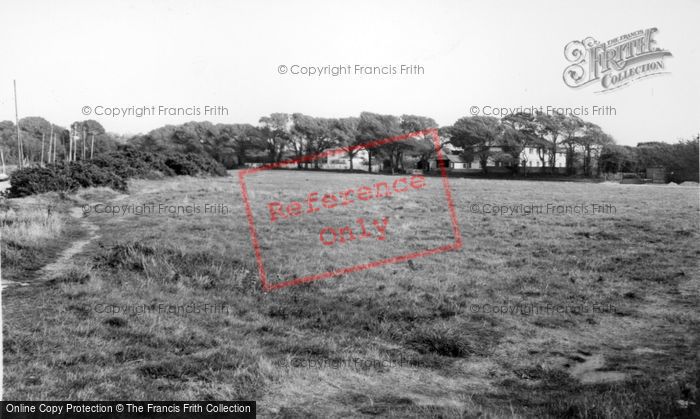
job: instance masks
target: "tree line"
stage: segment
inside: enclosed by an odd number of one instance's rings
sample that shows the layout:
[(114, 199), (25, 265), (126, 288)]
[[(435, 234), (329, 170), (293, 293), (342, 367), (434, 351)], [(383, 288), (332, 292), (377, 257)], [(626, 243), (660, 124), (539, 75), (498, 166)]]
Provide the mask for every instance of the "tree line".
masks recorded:
[(573, 174), (577, 163), (581, 164), (584, 175), (593, 176), (595, 169), (593, 162), (600, 148), (615, 143), (613, 138), (602, 130), (598, 125), (583, 120), (576, 116), (553, 113), (537, 112), (511, 114), (499, 119), (491, 116), (475, 116), (462, 118), (444, 130), (451, 143), (464, 149), (463, 153), (468, 161), (477, 160), (485, 173), (489, 159), (500, 163), (515, 173), (523, 165), (522, 152), (526, 147), (535, 149), (537, 158), (543, 167), (547, 167), (551, 173), (555, 173), (558, 153), (565, 151), (566, 167), (569, 174)]
[[(296, 113), (274, 113), (260, 118), (257, 125), (233, 123), (190, 122), (178, 125), (167, 125), (130, 138), (109, 133), (95, 120), (76, 121), (68, 128), (59, 127), (37, 116), (20, 120), (22, 154), (28, 163), (89, 159), (93, 155), (113, 151), (121, 144), (126, 143), (147, 152), (178, 152), (207, 154), (228, 168), (235, 168), (251, 162), (274, 162), (318, 153), (335, 148), (345, 148), (352, 170), (353, 158), (367, 142), (433, 128), (438, 129), (441, 148), (449, 144), (459, 150), (465, 161), (478, 163), (484, 172), (488, 172), (489, 162), (496, 162), (516, 173), (527, 162), (521, 161), (526, 147), (535, 149), (541, 167), (546, 167), (554, 174), (559, 154), (564, 153), (568, 174), (582, 173), (586, 176), (594, 176), (604, 172), (640, 171), (649, 166), (663, 166), (684, 176), (697, 177), (697, 158), (698, 137), (677, 144), (657, 143), (642, 143), (637, 147), (620, 146), (599, 126), (575, 116), (540, 112), (511, 114), (502, 118), (486, 116), (469, 116), (458, 119), (454, 124), (441, 127), (430, 117), (415, 115), (393, 115), (363, 112), (358, 117), (322, 118)], [(410, 155), (412, 161), (427, 161), (435, 157), (435, 147), (431, 136), (420, 136), (367, 149), (370, 171), (375, 164), (393, 172), (405, 171), (407, 167), (406, 157)], [(16, 127), (9, 121), (0, 122), (0, 144), (9, 162), (17, 161)], [(300, 167), (318, 167), (319, 161), (299, 163)]]
[[(483, 170), (487, 172), (489, 160), (498, 162), (516, 172), (522, 164), (521, 153), (526, 146), (535, 148), (542, 163), (548, 162), (549, 168), (554, 171), (557, 153), (563, 148), (567, 150), (567, 167), (574, 167), (574, 161), (580, 158), (586, 175), (592, 175), (594, 171), (592, 160), (598, 146), (614, 144), (614, 140), (598, 126), (574, 116), (520, 113), (502, 118), (475, 116), (461, 118), (452, 125), (440, 128), (433, 118), (416, 115), (390, 115), (364, 112), (358, 117), (336, 118), (319, 118), (301, 114), (274, 113), (260, 118), (258, 126), (247, 124), (212, 124), (208, 122), (192, 122), (176, 126), (168, 125), (132, 139), (133, 143), (148, 151), (163, 151), (173, 147), (184, 152), (207, 152), (228, 167), (239, 166), (254, 159), (259, 162), (262, 152), (267, 162), (278, 162), (286, 158), (315, 154), (331, 148), (345, 148), (351, 164), (359, 146), (371, 141), (434, 128), (439, 129), (440, 147), (450, 144), (460, 150), (467, 162), (477, 161)], [(379, 162), (393, 172), (406, 170), (406, 155), (419, 160), (433, 159), (436, 149), (430, 136), (419, 137), (367, 149), (370, 168)]]
[(618, 173), (622, 172), (639, 173), (651, 167), (664, 167), (668, 175), (668, 180), (679, 183), (685, 181), (699, 182), (700, 133), (688, 140), (681, 140), (673, 144), (661, 142), (641, 142), (635, 147), (612, 144), (602, 149), (599, 163), (602, 173)]
[[(356, 147), (372, 141), (431, 128), (439, 128), (433, 118), (411, 115), (394, 116), (364, 112), (358, 117), (336, 118), (321, 118), (300, 114), (274, 113), (260, 118), (259, 125), (245, 124), (213, 124), (209, 122), (191, 122), (176, 126), (168, 125), (129, 140), (143, 150), (157, 152), (172, 149), (185, 152), (206, 152), (229, 168), (243, 165), (248, 162), (274, 162), (320, 153), (328, 149), (345, 148), (352, 166), (352, 158), (361, 150)], [(379, 157), (389, 160), (391, 169), (395, 171), (404, 170), (404, 157), (408, 151), (428, 154), (434, 147), (429, 137), (412, 139), (367, 149), (370, 169)], [(319, 166), (319, 161), (298, 164), (300, 166)]]
[(116, 150), (118, 145), (128, 140), (117, 134), (108, 133), (100, 123), (94, 120), (75, 121), (67, 128), (52, 123), (41, 117), (27, 117), (19, 120), (19, 131), (20, 141), (17, 140), (17, 127), (13, 121), (0, 121), (0, 149), (2, 153), (3, 163), (19, 165), (43, 164), (64, 161), (86, 160), (93, 156)]

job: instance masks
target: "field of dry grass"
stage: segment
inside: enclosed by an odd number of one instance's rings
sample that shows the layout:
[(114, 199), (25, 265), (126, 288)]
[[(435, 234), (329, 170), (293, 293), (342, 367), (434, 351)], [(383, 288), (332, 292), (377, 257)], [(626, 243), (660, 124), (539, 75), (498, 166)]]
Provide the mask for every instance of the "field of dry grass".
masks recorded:
[[(236, 175), (217, 179), (180, 178), (131, 182), (128, 197), (105, 190), (84, 191), (64, 202), (55, 197), (62, 219), (62, 239), (90, 227), (94, 237), (51, 278), (39, 278), (36, 268), (3, 262), (3, 279), (31, 283), (3, 290), (4, 394), (5, 399), (256, 399), (264, 416), (295, 417), (378, 416), (403, 417), (582, 417), (627, 418), (695, 415), (700, 373), (700, 273), (698, 267), (698, 189), (662, 186), (450, 179), (463, 239), (462, 249), (266, 293), (261, 288)], [(301, 199), (310, 191), (333, 191), (395, 177), (286, 171), (256, 174), (249, 186), (264, 260), (271, 280), (291, 278), (445, 244), (452, 240), (444, 195), (436, 178), (429, 178), (425, 191), (274, 224), (264, 222), (266, 201)], [(353, 221), (359, 213), (371, 219), (382, 213), (389, 217), (387, 240), (368, 239), (336, 246), (318, 244), (319, 227)], [(97, 204), (198, 206), (223, 204), (227, 213), (112, 215), (92, 212), (82, 219), (68, 216), (68, 207)], [(616, 212), (589, 214), (484, 214), (485, 206), (612, 204)], [(3, 228), (3, 252), (14, 247)]]

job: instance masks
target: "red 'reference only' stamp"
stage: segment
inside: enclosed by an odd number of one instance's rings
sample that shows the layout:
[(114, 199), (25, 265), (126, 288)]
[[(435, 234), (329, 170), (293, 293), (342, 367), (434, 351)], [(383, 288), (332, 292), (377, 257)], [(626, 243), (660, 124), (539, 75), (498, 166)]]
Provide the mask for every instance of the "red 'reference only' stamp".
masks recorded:
[[(436, 128), (402, 135), (368, 142), (361, 145), (334, 149), (298, 158), (241, 170), (238, 173), (254, 253), (263, 290), (267, 291), (356, 272), (462, 248), (462, 239)], [(272, 171), (345, 155), (349, 152), (358, 152), (420, 139), (431, 141), (435, 152), (440, 177), (427, 177), (421, 174), (382, 175), (315, 171)], [(297, 270), (312, 264), (299, 262), (310, 260), (327, 264), (315, 272), (298, 273)], [(273, 274), (278, 280), (271, 280), (264, 260), (275, 259), (279, 273)], [(418, 219), (441, 224), (441, 228), (419, 225)], [(259, 177), (263, 178), (261, 184), (252, 188), (251, 181)], [(277, 174), (274, 178), (264, 180), (265, 172)], [(438, 200), (439, 196), (444, 196), (444, 205)]]

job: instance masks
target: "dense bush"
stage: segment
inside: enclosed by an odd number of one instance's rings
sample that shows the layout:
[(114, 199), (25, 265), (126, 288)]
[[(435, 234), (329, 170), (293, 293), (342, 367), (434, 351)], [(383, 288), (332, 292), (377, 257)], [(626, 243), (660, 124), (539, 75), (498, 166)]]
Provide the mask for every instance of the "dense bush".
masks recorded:
[(43, 168), (39, 167), (21, 169), (12, 173), (11, 181), (11, 186), (8, 191), (10, 197), (19, 197), (39, 193), (51, 191), (63, 191), (73, 189), (77, 187), (77, 183), (69, 177), (64, 176), (52, 166)]
[(83, 161), (79, 162), (72, 162), (57, 169), (65, 176), (76, 182), (79, 187), (92, 187), (103, 186), (122, 191), (126, 190), (126, 179), (107, 169), (101, 168), (89, 162)]
[(125, 179), (108, 170), (86, 162), (72, 162), (68, 163), (52, 164), (45, 167), (30, 167), (19, 170), (13, 173), (10, 181), (11, 185), (9, 192), (9, 197), (18, 197), (53, 191), (70, 191), (81, 187), (104, 186), (119, 190), (126, 190), (126, 184)]
[(126, 147), (118, 151), (100, 156), (91, 161), (96, 165), (110, 170), (124, 178), (140, 178), (152, 176), (153, 172), (158, 172), (166, 176), (172, 176), (176, 174), (165, 164), (163, 157), (150, 153), (137, 150), (131, 147)]
[(182, 153), (176, 152), (158, 153), (141, 151), (127, 145), (116, 152), (106, 154), (92, 161), (99, 166), (108, 168), (125, 178), (138, 177), (147, 177), (154, 172), (158, 172), (166, 176), (181, 175), (211, 175), (222, 176), (226, 174), (225, 168), (219, 163), (207, 155), (195, 153)]
[(91, 187), (104, 186), (117, 190), (126, 191), (126, 179), (148, 177), (158, 173), (165, 176), (182, 175), (225, 175), (226, 171), (222, 165), (208, 156), (197, 154), (171, 153), (164, 155), (140, 151), (130, 147), (126, 147), (114, 152), (102, 155), (92, 160), (66, 163), (50, 164), (44, 167), (28, 167), (14, 172), (10, 180), (11, 186), (8, 192), (9, 197), (19, 197), (53, 191), (71, 191), (81, 187)]
[(164, 164), (169, 168), (177, 175), (199, 175), (204, 174), (217, 175), (221, 176), (226, 174), (226, 170), (220, 163), (205, 155), (197, 154), (170, 153), (165, 156)]

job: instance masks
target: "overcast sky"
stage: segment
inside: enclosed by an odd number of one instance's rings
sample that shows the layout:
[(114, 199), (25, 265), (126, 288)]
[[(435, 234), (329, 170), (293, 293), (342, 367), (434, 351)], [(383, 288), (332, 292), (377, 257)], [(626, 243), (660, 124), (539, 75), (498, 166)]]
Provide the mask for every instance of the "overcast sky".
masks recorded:
[[(514, 107), (525, 106), (591, 107), (595, 105), (615, 107), (616, 115), (583, 117), (600, 125), (622, 144), (633, 145), (640, 141), (686, 139), (700, 131), (700, 58), (697, 27), (700, 10), (699, 1), (479, 1), (259, 1), (11, 1), (3, 0), (0, 6), (3, 22), (0, 28), (0, 120), (13, 119), (12, 79), (18, 80), (20, 117), (40, 115), (64, 127), (77, 120), (96, 118), (108, 131), (132, 134), (192, 120), (257, 123), (261, 116), (273, 112), (300, 112), (316, 116), (333, 117), (358, 115), (361, 111), (432, 116), (443, 126), (469, 114), (472, 106)], [(590, 36), (602, 42), (650, 26), (658, 28), (656, 45), (674, 54), (665, 60), (668, 74), (646, 78), (609, 93), (595, 93), (596, 87), (570, 89), (561, 79), (567, 63), (563, 53), (566, 43)], [(424, 75), (309, 77), (278, 74), (279, 65), (374, 65), (418, 64), (424, 67)], [(229, 116), (121, 117), (83, 116), (82, 107), (160, 106), (184, 107), (225, 106)]]

